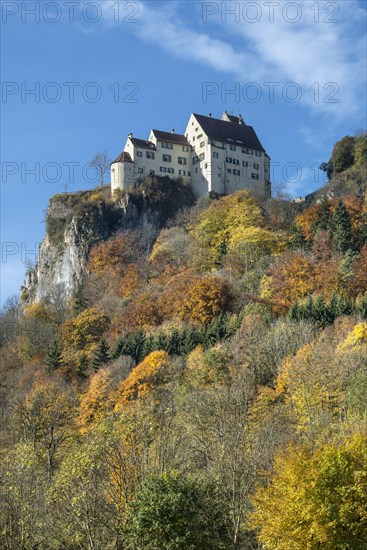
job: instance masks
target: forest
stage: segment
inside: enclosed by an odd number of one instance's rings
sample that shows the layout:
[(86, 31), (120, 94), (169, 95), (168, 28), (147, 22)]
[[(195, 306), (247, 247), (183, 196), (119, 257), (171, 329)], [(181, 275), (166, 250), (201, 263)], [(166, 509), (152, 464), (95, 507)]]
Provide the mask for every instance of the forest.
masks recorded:
[[(330, 181), (309, 200), (298, 204), (285, 195), (263, 198), (244, 190), (224, 197), (206, 197), (178, 211), (148, 243), (140, 229), (120, 231), (92, 245), (88, 258), (88, 273), (82, 285), (66, 302), (60, 289), (50, 289), (49, 297), (38, 302), (21, 302), (15, 297), (8, 300), (1, 310), (0, 387), (0, 547), (9, 550), (223, 550), (364, 550), (367, 546), (367, 135), (362, 133), (336, 142), (330, 160), (321, 166)], [(90, 200), (104, 205), (117, 200), (96, 189)]]

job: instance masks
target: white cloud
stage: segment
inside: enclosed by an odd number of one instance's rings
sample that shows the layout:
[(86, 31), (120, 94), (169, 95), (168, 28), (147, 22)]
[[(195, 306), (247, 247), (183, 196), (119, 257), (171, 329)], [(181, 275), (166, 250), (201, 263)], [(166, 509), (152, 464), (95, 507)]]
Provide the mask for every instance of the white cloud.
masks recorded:
[[(217, 2), (219, 13), (205, 24), (194, 6), (193, 11), (196, 18), (195, 26), (205, 28), (205, 32), (198, 32), (183, 18), (182, 3), (177, 1), (161, 3), (133, 2), (138, 9), (135, 15), (138, 20), (136, 24), (121, 23), (120, 27), (125, 32), (129, 30), (142, 40), (158, 47), (177, 57), (200, 63), (227, 74), (244, 84), (253, 81), (258, 82), (266, 94), (268, 89), (263, 82), (280, 82), (276, 89), (281, 91), (286, 84), (296, 81), (302, 92), (301, 104), (306, 106), (316, 115), (332, 115), (334, 122), (355, 116), (364, 108), (361, 104), (365, 74), (365, 46), (366, 34), (361, 25), (367, 14), (356, 0), (325, 2), (304, 1), (295, 3), (302, 8), (300, 21), (292, 24), (284, 18), (284, 2), (274, 2), (274, 22), (269, 21), (269, 8), (264, 7), (263, 2), (257, 2), (262, 7), (260, 20), (252, 24), (243, 20), (243, 15), (237, 24), (233, 16), (229, 16), (222, 22), (220, 14), (220, 7), (224, 4), (228, 10), (236, 5), (244, 6), (241, 2)], [(100, 0), (105, 18), (105, 23), (111, 29), (116, 2), (112, 0)], [(328, 5), (337, 6), (339, 11), (332, 14), (330, 7), (325, 9)], [(319, 8), (318, 22), (315, 22), (315, 5)], [(289, 10), (288, 17), (294, 17), (294, 11)], [(221, 38), (214, 37), (220, 30)], [(327, 22), (331, 19), (338, 19), (338, 22)], [(236, 47), (232, 44), (236, 35)], [(290, 89), (289, 94), (294, 93), (294, 89)]]

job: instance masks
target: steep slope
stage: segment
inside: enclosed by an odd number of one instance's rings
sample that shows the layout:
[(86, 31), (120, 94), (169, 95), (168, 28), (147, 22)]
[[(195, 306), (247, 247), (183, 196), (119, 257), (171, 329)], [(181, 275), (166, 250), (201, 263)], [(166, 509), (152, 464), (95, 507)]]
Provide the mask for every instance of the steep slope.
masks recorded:
[(194, 201), (191, 189), (168, 178), (153, 177), (147, 179), (136, 189), (129, 193), (125, 192), (111, 198), (108, 189), (56, 195), (50, 201), (47, 212), (46, 223), (46, 236), (40, 246), (38, 261), (35, 267), (27, 272), (21, 291), (21, 301), (26, 304), (37, 302), (56, 292), (66, 299), (78, 289), (87, 271), (87, 261), (91, 246), (123, 230), (140, 230), (144, 244), (149, 248), (158, 232), (179, 209), (192, 205)]

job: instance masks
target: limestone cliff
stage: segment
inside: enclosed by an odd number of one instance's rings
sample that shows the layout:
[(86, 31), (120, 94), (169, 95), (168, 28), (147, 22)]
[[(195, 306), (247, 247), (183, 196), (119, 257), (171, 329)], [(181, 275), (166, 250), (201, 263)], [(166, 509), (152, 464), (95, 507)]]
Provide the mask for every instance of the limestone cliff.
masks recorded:
[(21, 291), (21, 301), (26, 304), (39, 301), (56, 293), (66, 299), (72, 295), (80, 286), (87, 271), (88, 254), (94, 244), (124, 230), (140, 230), (144, 241), (148, 249), (158, 232), (179, 209), (193, 205), (194, 199), (190, 188), (167, 178), (152, 177), (147, 179), (134, 190), (128, 193), (124, 192), (112, 199), (108, 189), (56, 195), (50, 200), (46, 220), (46, 235), (39, 249), (38, 261), (34, 269), (27, 272)]

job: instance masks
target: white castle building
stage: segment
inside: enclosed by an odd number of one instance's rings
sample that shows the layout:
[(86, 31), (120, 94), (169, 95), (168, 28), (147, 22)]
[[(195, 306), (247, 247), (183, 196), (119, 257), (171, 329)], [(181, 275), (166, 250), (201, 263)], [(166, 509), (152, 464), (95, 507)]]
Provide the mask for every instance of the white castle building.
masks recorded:
[(242, 116), (231, 116), (225, 110), (221, 119), (195, 114), (191, 114), (185, 133), (166, 132), (152, 129), (148, 140), (138, 139), (129, 134), (123, 151), (118, 158), (111, 163), (111, 182), (112, 192), (118, 189), (127, 190), (135, 186), (148, 175), (168, 176), (174, 179), (181, 179), (184, 184), (191, 185), (195, 196), (199, 198), (213, 192), (220, 194), (229, 194), (242, 189), (253, 189), (264, 195), (271, 195), (270, 174), (270, 160), (252, 127), (245, 124)]

